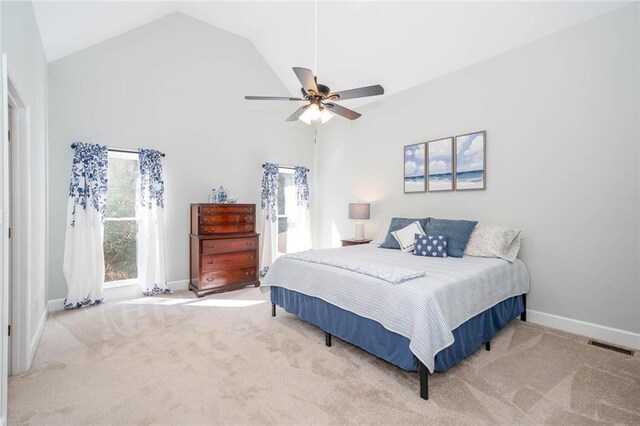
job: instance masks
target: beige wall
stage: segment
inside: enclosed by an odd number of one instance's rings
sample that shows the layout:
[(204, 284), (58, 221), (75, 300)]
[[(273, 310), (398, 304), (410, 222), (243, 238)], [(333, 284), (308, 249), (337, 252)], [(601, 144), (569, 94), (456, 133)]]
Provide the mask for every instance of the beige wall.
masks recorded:
[[(372, 219), (366, 228), (370, 237), (383, 219), (393, 216), (426, 216), (480, 220), (480, 225), (503, 225), (525, 231), (521, 257), (531, 271), (530, 309), (634, 332), (640, 332), (639, 222), (639, 137), (640, 62), (638, 4), (636, 3), (491, 59), (429, 82), (358, 109), (364, 116), (355, 122), (335, 119), (324, 126), (318, 142), (315, 223), (316, 246), (337, 245), (339, 237), (351, 237), (354, 227), (347, 217), (347, 203), (360, 200), (372, 202)], [(402, 177), (403, 145), (480, 130), (487, 130), (487, 191), (403, 194)]]
[(68, 188), (72, 155), (70, 144), (77, 140), (124, 148), (154, 148), (166, 153), (164, 164), (166, 188), (165, 199), (166, 243), (169, 281), (187, 280), (189, 276), (188, 261), (189, 203), (207, 201), (211, 188), (223, 185), (241, 202), (260, 204), (261, 164), (266, 161), (284, 164), (310, 166), (313, 158), (313, 134), (305, 124), (283, 122), (297, 106), (292, 103), (250, 102), (243, 99), (246, 94), (287, 94), (286, 90), (251, 43), (247, 40), (179, 13), (175, 13), (154, 22), (56, 61), (49, 64), (50, 145), (49, 158), (49, 208), (50, 228), (49, 299), (66, 297), (66, 286), (62, 273), (62, 260)]

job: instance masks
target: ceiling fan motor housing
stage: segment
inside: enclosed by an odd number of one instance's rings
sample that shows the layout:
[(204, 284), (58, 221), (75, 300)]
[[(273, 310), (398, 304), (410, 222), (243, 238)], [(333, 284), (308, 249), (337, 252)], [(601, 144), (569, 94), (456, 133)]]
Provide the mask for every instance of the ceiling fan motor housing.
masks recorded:
[(319, 93), (312, 93), (314, 92), (309, 93), (305, 91), (304, 87), (300, 89), (303, 95), (303, 96), (308, 97), (306, 98), (318, 97), (324, 98), (328, 96), (330, 92), (330, 88), (328, 86), (321, 84), (316, 84)]

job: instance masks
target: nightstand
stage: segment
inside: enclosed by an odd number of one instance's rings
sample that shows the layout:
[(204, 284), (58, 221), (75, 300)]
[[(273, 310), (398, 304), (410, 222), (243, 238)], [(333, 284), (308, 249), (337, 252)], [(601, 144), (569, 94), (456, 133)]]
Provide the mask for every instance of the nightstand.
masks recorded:
[(342, 245), (343, 247), (348, 246), (358, 245), (363, 244), (367, 244), (371, 242), (373, 240), (369, 239), (360, 240), (348, 239), (344, 239), (340, 241), (342, 241)]

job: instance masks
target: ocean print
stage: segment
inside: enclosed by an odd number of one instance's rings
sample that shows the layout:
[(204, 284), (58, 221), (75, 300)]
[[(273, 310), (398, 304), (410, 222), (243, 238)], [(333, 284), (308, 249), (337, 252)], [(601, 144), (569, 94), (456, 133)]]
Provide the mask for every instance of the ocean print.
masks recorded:
[(428, 168), (428, 177), (427, 188), (429, 192), (444, 191), (453, 191), (453, 137), (427, 142)]
[(409, 145), (404, 147), (404, 193), (417, 192), (425, 192), (425, 146), (424, 142), (419, 144)]
[(456, 169), (455, 184), (456, 190), (481, 189), (485, 189), (485, 146), (486, 132), (483, 131), (465, 135), (457, 136), (455, 140), (456, 148)]

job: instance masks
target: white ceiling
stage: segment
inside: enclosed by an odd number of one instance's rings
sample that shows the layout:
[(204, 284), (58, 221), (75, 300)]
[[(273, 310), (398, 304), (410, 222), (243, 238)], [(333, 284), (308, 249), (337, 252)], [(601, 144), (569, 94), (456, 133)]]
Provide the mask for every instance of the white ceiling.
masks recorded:
[[(627, 3), (610, 1), (532, 2), (331, 2), (321, 0), (318, 4), (318, 69), (319, 81), (337, 90), (379, 83), (383, 85), (388, 95), (515, 48), (622, 6)], [(178, 11), (250, 39), (291, 93), (251, 93), (255, 95), (299, 95), (299, 84), (290, 68), (297, 65), (314, 69), (314, 3), (310, 1), (284, 2), (192, 2), (188, 1), (170, 2), (104, 2), (86, 1), (66, 2), (34, 1), (34, 8), (47, 58), (52, 61), (152, 21), (172, 12)], [(367, 100), (344, 101), (352, 106), (363, 105)]]

